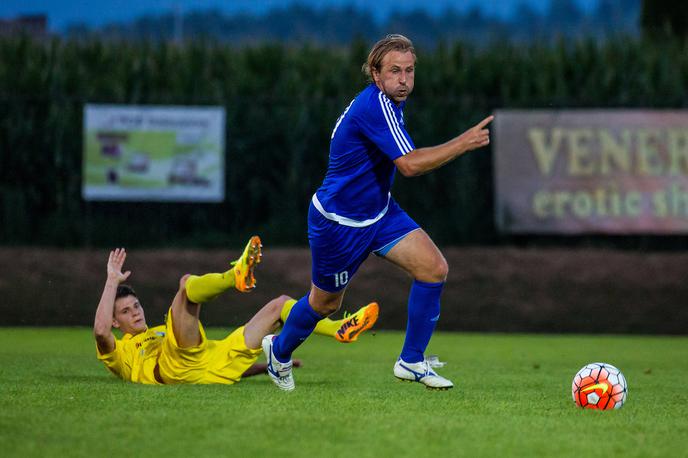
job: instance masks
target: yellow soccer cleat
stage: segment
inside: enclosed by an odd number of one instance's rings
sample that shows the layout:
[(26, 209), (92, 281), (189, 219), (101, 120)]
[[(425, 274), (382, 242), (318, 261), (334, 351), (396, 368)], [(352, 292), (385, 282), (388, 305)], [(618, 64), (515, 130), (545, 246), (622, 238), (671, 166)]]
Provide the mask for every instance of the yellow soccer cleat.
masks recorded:
[(231, 263), (235, 276), (235, 288), (241, 292), (249, 292), (255, 288), (256, 282), (254, 275), (254, 269), (257, 264), (261, 262), (262, 252), (261, 253), (262, 246), (261, 241), (259, 236), (252, 236), (245, 248), (240, 258)]
[(358, 310), (355, 314), (349, 315), (345, 313), (344, 322), (335, 334), (335, 339), (343, 343), (350, 343), (355, 342), (361, 333), (369, 329), (374, 325), (378, 318), (379, 312), (379, 305), (375, 302), (373, 302)]

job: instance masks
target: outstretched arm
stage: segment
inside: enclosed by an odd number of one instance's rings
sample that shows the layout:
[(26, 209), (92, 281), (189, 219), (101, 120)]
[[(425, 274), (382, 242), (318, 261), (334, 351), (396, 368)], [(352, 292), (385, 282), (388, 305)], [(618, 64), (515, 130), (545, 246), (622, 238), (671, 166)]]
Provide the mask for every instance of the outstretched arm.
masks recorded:
[(107, 277), (102, 295), (96, 312), (94, 324), (94, 336), (101, 353), (106, 354), (112, 352), (115, 348), (115, 339), (112, 331), (113, 313), (117, 287), (128, 278), (131, 273), (130, 270), (122, 274), (122, 267), (126, 258), (126, 252), (124, 248), (118, 249), (110, 252), (107, 267)]
[(489, 131), (486, 127), (494, 118), (494, 116), (489, 116), (478, 124), (462, 134), (443, 144), (431, 147), (418, 148), (401, 157), (397, 158), (394, 162), (400, 173), (407, 177), (422, 175), (440, 167), (453, 160), (457, 157), (472, 150), (488, 145), (490, 141), (489, 136)]

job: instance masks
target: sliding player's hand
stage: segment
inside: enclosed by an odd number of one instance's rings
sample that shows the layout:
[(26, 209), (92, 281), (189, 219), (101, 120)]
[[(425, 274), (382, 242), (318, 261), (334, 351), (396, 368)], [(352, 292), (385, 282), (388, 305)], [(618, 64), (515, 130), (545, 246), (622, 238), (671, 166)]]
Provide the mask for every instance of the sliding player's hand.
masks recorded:
[(109, 257), (107, 265), (107, 271), (108, 279), (116, 280), (119, 284), (123, 282), (131, 275), (131, 271), (127, 271), (122, 274), (122, 267), (126, 258), (126, 250), (123, 248), (118, 248), (113, 251), (111, 251)]

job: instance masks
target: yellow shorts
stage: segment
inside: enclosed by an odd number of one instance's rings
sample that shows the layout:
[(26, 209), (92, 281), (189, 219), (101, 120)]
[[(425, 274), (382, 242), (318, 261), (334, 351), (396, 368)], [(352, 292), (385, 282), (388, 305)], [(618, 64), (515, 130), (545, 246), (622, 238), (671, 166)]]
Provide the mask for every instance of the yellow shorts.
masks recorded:
[(242, 374), (256, 361), (258, 356), (262, 353), (262, 349), (250, 349), (246, 346), (244, 336), (244, 325), (238, 328), (223, 340), (208, 340), (200, 321), (199, 326), (202, 341), (198, 346), (187, 348), (180, 348), (174, 335), (172, 323), (172, 313), (170, 308), (167, 315), (166, 324), (166, 336), (163, 342), (160, 356), (158, 362), (160, 381), (166, 384), (232, 384), (240, 381)]

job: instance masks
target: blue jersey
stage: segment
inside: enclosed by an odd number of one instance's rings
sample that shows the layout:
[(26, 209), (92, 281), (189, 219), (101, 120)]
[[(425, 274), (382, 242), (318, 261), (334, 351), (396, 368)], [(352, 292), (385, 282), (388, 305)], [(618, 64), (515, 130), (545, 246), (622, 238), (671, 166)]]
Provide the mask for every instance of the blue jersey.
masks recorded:
[(313, 196), (313, 205), (326, 218), (347, 226), (358, 227), (365, 227), (381, 219), (387, 210), (390, 199), (390, 192), (396, 168), (392, 161), (416, 148), (405, 129), (402, 108), (394, 103), (375, 85), (370, 83), (351, 103), (336, 122), (331, 139), (328, 171), (323, 183)]

